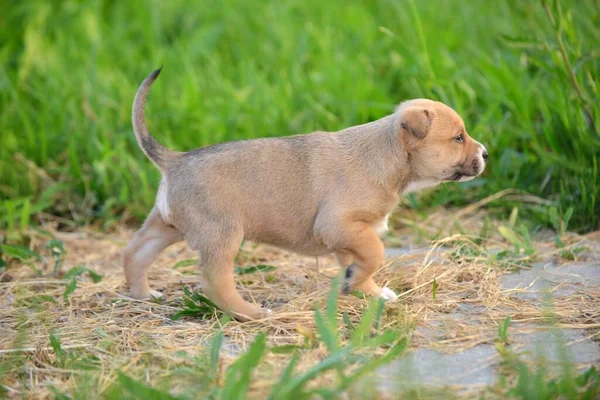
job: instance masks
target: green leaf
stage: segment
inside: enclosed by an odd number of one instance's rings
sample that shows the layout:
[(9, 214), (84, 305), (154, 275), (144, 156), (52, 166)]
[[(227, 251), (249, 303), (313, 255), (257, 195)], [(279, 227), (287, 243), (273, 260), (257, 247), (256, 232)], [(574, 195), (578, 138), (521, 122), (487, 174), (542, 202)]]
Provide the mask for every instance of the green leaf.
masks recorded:
[(251, 373), (258, 364), (264, 355), (266, 347), (266, 334), (260, 333), (245, 354), (239, 357), (238, 360), (231, 364), (227, 370), (223, 391), (221, 393), (221, 399), (228, 400), (241, 399), (245, 399), (251, 378)]
[(114, 396), (110, 397), (115, 399), (119, 398), (123, 395), (122, 391), (126, 392), (134, 398), (148, 400), (175, 400), (179, 398), (173, 396), (167, 392), (153, 388), (141, 382), (135, 380), (120, 372), (118, 372), (118, 378), (119, 388), (114, 391)]
[(507, 316), (502, 323), (498, 325), (498, 335), (499, 339), (502, 343), (507, 344), (508, 342), (508, 330), (510, 323), (511, 319), (510, 316)]
[(315, 308), (314, 316), (316, 325), (320, 335), (321, 340), (324, 342), (330, 352), (335, 352), (338, 348), (338, 344), (337, 313), (337, 303), (340, 290), (340, 277), (338, 276), (333, 280), (329, 294), (326, 309), (326, 319), (319, 310)]
[(46, 248), (50, 249), (54, 257), (57, 257), (64, 254), (65, 253), (64, 244), (61, 240), (56, 239), (52, 239), (46, 243)]
[(516, 246), (520, 246), (522, 243), (522, 241), (514, 230), (506, 226), (499, 226), (498, 229), (502, 236), (511, 243), (515, 245)]
[(176, 263), (173, 267), (173, 269), (176, 269), (189, 266), (196, 265), (200, 262), (199, 261), (198, 259), (189, 259), (187, 260), (183, 260)]
[[(56, 387), (52, 386), (49, 387), (52, 392), (54, 396), (54, 400), (71, 400), (72, 398), (68, 395), (59, 391)], [(0, 390), (0, 394), (2, 394), (1, 389)]]
[(62, 279), (70, 279), (81, 275), (87, 271), (88, 271), (88, 268), (82, 265), (78, 266), (76, 266), (70, 269), (67, 273), (62, 276)]
[(277, 269), (275, 266), (259, 264), (259, 265), (244, 267), (235, 267), (235, 273), (241, 275), (251, 274), (259, 272), (268, 272), (273, 271)]
[(557, 234), (560, 234), (560, 226), (558, 214), (557, 209), (555, 206), (549, 207), (548, 214), (551, 223), (554, 229)]
[(376, 302), (383, 299), (371, 299), (369, 306), (362, 316), (361, 319), (355, 329), (352, 333), (350, 339), (352, 346), (356, 347), (360, 346), (365, 339), (370, 335), (370, 331), (378, 311), (378, 307)]
[(355, 328), (350, 320), (347, 312), (343, 312), (342, 317), (343, 320), (347, 327), (350, 332), (354, 331)]
[(71, 279), (81, 275), (85, 273), (85, 272), (89, 273), (90, 277), (94, 283), (98, 283), (103, 279), (103, 275), (99, 274), (96, 272), (86, 267), (86, 266), (81, 265), (72, 268), (65, 274), (62, 277), (62, 279)]
[(319, 332), (320, 338), (323, 341), (330, 352), (334, 352), (338, 347), (337, 342), (336, 331), (323, 317), (321, 313), (316, 309), (314, 316), (316, 325)]
[(220, 326), (224, 326), (228, 323), (232, 321), (232, 317), (227, 314), (223, 313), (222, 314), (219, 318), (219, 324)]
[(504, 34), (500, 34), (499, 37), (504, 44), (508, 47), (525, 50), (541, 50), (543, 51), (551, 47), (548, 43), (539, 41), (534, 38), (520, 37), (512, 36)]
[(57, 303), (55, 298), (53, 296), (47, 295), (37, 295), (39, 296), (35, 296), (33, 299), (34, 302), (40, 304), (38, 303), (48, 302), (56, 304)]
[(61, 344), (60, 339), (56, 331), (57, 330), (52, 329), (50, 332), (49, 338), (51, 346), (53, 349), (55, 353), (57, 360), (57, 361), (62, 362), (64, 355)]
[(73, 277), (69, 282), (67, 285), (63, 294), (65, 301), (68, 301), (69, 298), (72, 293), (73, 293), (77, 286), (77, 281), (75, 277)]
[(297, 352), (294, 352), (288, 364), (282, 373), (276, 385), (272, 388), (271, 393), (269, 397), (270, 400), (276, 400), (282, 398), (280, 394), (281, 391), (293, 376), (293, 371), (301, 355)]
[(369, 297), (363, 292), (359, 290), (355, 289), (349, 292), (349, 295), (359, 299), (365, 299)]
[(99, 282), (103, 279), (103, 275), (99, 274), (96, 272), (92, 270), (88, 269), (88, 273), (89, 273), (91, 278), (94, 283), (98, 283)]
[(331, 288), (329, 293), (327, 305), (327, 317), (329, 325), (333, 329), (332, 334), (337, 337), (337, 308), (338, 300), (340, 292), (341, 280), (341, 276), (337, 276), (332, 282)]
[(374, 336), (374, 337), (363, 340), (362, 347), (369, 348), (375, 348), (383, 346), (389, 346), (398, 339), (399, 333), (392, 330), (388, 330), (382, 334)]
[(209, 367), (211, 368), (212, 376), (216, 377), (218, 373), (218, 369), (219, 355), (221, 348), (224, 336), (221, 330), (213, 339), (211, 343), (210, 352), (210, 362)]
[(181, 305), (181, 310), (170, 317), (173, 320), (177, 320), (185, 316), (203, 319), (213, 317), (221, 313), (221, 312), (215, 304), (199, 292), (190, 290), (186, 287), (183, 287), (184, 297), (180, 302), (184, 304)]
[(529, 249), (533, 248), (533, 247), (529, 231), (525, 225), (523, 224), (521, 224), (518, 230), (521, 235), (524, 238), (524, 242)]
[(388, 364), (400, 355), (407, 347), (407, 340), (403, 339), (390, 348), (388, 352), (381, 357), (376, 357), (355, 370), (338, 389), (341, 391), (347, 388), (362, 377), (375, 371), (384, 365)]
[(2, 249), (2, 252), (11, 257), (18, 259), (22, 261), (28, 261), (32, 258), (34, 258), (39, 262), (42, 258), (38, 253), (25, 246), (9, 245), (4, 244), (0, 244), (0, 248)]
[(438, 285), (436, 279), (434, 277), (433, 283), (432, 294), (434, 301), (436, 298)]
[(336, 368), (343, 368), (343, 360), (352, 350), (352, 346), (347, 346), (332, 354), (328, 357), (302, 373), (297, 375), (289, 380), (287, 384), (280, 391), (279, 398), (283, 399), (292, 398), (301, 398), (302, 390), (308, 382), (328, 370)]
[(565, 213), (563, 217), (564, 225), (564, 230), (566, 231), (567, 228), (574, 211), (574, 209), (573, 207), (569, 207)]

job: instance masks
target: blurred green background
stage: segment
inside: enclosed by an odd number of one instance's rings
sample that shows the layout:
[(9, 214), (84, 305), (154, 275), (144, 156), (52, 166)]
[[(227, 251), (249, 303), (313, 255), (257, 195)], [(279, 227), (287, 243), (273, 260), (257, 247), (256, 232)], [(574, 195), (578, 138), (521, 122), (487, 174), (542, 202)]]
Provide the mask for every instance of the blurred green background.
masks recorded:
[[(181, 151), (224, 141), (337, 129), (374, 120), (392, 112), (399, 101), (424, 96), (450, 104), (463, 116), (470, 134), (487, 146), (491, 157), (484, 178), (463, 185), (449, 184), (431, 192), (408, 198), (404, 205), (424, 212), (435, 206), (461, 206), (511, 187), (552, 202), (561, 214), (574, 207), (570, 228), (584, 232), (600, 227), (600, 109), (597, 90), (600, 66), (600, 2), (595, 0), (543, 1), (418, 1), (414, 0), (350, 1), (297, 0), (269, 2), (254, 0), (210, 1), (20, 1), (0, 0), (0, 215), (2, 227), (13, 229), (45, 214), (59, 216), (75, 225), (93, 222), (138, 221), (151, 209), (160, 174), (136, 146), (130, 122), (131, 103), (138, 85), (146, 75), (161, 64), (165, 67), (149, 98), (148, 113), (150, 129), (161, 143)], [(507, 215), (515, 206), (536, 226), (548, 225), (548, 203), (538, 201), (523, 203), (524, 196), (509, 196), (490, 203), (489, 211)]]

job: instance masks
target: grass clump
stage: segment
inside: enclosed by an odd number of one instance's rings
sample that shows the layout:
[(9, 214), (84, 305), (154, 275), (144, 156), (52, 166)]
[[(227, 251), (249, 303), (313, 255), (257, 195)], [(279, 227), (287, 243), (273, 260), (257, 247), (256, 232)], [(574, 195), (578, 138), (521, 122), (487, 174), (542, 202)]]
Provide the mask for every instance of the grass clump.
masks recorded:
[[(505, 398), (528, 400), (529, 399), (545, 400), (558, 399), (581, 400), (581, 399), (590, 400), (600, 397), (600, 372), (596, 366), (591, 366), (579, 371), (574, 370), (568, 360), (564, 360), (559, 372), (550, 370), (548, 363), (543, 357), (538, 357), (534, 363), (524, 360), (522, 356), (504, 347), (502, 341), (499, 348), (503, 360), (500, 377), (496, 384), (489, 388), (490, 393), (495, 393)], [(503, 340), (501, 331), (499, 339)]]
[[(411, 198), (410, 206), (421, 209), (439, 205), (462, 205), (508, 188), (517, 188), (553, 202), (561, 215), (572, 207), (571, 228), (584, 231), (599, 227), (600, 157), (598, 86), (600, 31), (596, 28), (600, 10), (593, 0), (552, 0), (544, 3), (471, 1), (468, 5), (456, 2), (419, 2), (408, 0), (349, 4), (343, 1), (267, 2), (252, 0), (193, 6), (183, 0), (146, 2), (65, 1), (54, 4), (25, 0), (16, 5), (4, 0), (0, 22), (0, 119), (2, 125), (0, 155), (0, 225), (12, 235), (37, 220), (59, 215), (65, 228), (100, 219), (108, 227), (116, 220), (143, 219), (154, 198), (159, 173), (138, 149), (131, 130), (130, 107), (137, 86), (147, 73), (163, 63), (165, 72), (154, 88), (148, 107), (149, 122), (159, 141), (174, 149), (185, 150), (225, 141), (338, 129), (367, 122), (390, 113), (401, 100), (426, 96), (450, 104), (464, 117), (468, 131), (490, 151), (489, 169), (481, 179), (461, 185), (448, 185), (432, 194)], [(537, 222), (551, 225), (545, 210), (527, 204), (522, 213)], [(516, 203), (501, 198), (493, 206), (506, 214)]]

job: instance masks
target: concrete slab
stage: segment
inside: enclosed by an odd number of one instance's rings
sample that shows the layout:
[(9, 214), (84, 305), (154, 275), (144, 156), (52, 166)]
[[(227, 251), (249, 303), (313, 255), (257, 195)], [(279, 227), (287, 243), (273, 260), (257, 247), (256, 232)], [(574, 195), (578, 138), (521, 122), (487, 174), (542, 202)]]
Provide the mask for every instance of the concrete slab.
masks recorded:
[(431, 349), (414, 349), (397, 361), (380, 370), (380, 381), (383, 388), (390, 391), (406, 389), (412, 386), (418, 387), (424, 384), (432, 386), (463, 385), (479, 385), (492, 384), (496, 376), (493, 365), (498, 356), (493, 345), (479, 345), (461, 352), (450, 354), (445, 354)]
[[(383, 392), (392, 393), (425, 386), (441, 388), (450, 385), (492, 385), (497, 377), (496, 367), (501, 358), (492, 343), (486, 343), (452, 354), (447, 354), (433, 349), (423, 348), (415, 348), (397, 361), (379, 370), (379, 383)], [(504, 275), (501, 282), (504, 290), (516, 290), (510, 295), (521, 300), (531, 301), (541, 306), (550, 299), (571, 296), (578, 291), (600, 287), (600, 264), (592, 258), (585, 261), (571, 262), (559, 266), (550, 260), (533, 264), (533, 268)], [(509, 348), (526, 359), (534, 360), (545, 359), (551, 368), (560, 368), (560, 364), (565, 361), (582, 366), (593, 364), (600, 365), (600, 344), (587, 337), (588, 333), (582, 329), (552, 329), (542, 325), (529, 324), (509, 327)], [(485, 306), (466, 303), (459, 303), (454, 311), (448, 314), (441, 320), (429, 321), (429, 326), (418, 326), (415, 331), (415, 335), (425, 337), (431, 343), (445, 337), (452, 325), (452, 321), (471, 324), (480, 324), (477, 317), (487, 311)], [(397, 257), (407, 254), (412, 250), (392, 248), (386, 250), (386, 257)], [(443, 254), (437, 253), (435, 258), (443, 258)], [(426, 255), (427, 249), (422, 250)]]
[[(587, 337), (586, 331), (581, 329), (563, 329), (549, 328), (533, 325), (529, 333), (511, 333), (509, 328), (509, 340), (511, 344), (509, 347), (517, 353), (522, 355), (524, 359), (543, 359), (550, 363), (561, 363), (566, 361), (573, 363), (592, 364), (592, 363), (600, 365), (600, 344)], [(516, 327), (514, 330), (518, 330), (523, 328)]]
[(515, 292), (512, 296), (524, 300), (534, 300), (541, 301), (550, 294), (554, 297), (568, 297), (573, 295), (577, 290), (594, 286), (600, 286), (600, 265), (595, 262), (574, 262), (558, 266), (551, 262), (540, 262), (532, 264), (532, 269), (519, 271), (514, 273), (506, 274), (502, 277), (502, 285), (504, 290), (523, 289)]

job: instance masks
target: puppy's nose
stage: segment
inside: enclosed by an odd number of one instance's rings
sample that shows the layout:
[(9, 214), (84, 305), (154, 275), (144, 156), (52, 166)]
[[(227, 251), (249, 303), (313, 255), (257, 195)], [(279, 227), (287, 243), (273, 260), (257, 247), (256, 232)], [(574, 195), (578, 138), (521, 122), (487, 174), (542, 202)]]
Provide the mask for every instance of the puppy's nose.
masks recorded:
[(487, 162), (488, 157), (488, 153), (487, 150), (484, 150), (482, 156), (485, 162), (486, 160)]

